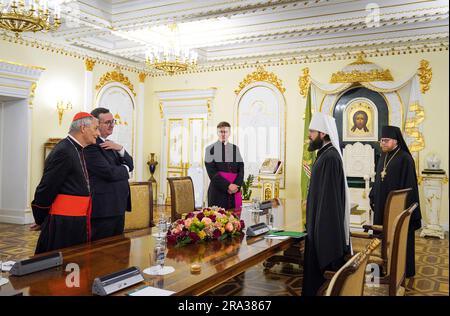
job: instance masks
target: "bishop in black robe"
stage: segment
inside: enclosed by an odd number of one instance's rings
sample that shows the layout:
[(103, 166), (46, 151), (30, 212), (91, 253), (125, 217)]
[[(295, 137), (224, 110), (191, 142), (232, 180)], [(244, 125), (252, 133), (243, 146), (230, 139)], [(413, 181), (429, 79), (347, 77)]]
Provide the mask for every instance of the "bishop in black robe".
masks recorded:
[(306, 223), (307, 233), (305, 247), (304, 270), (304, 275), (302, 293), (303, 296), (315, 296), (325, 281), (323, 275), (326, 270), (331, 271), (336, 271), (344, 264), (344, 256), (350, 253), (350, 250), (346, 243), (346, 234), (344, 229), (345, 221), (345, 179), (343, 169), (342, 160), (336, 148), (329, 142), (318, 151), (316, 160), (313, 165), (311, 175), (307, 198), (306, 213), (307, 219)]
[[(406, 203), (406, 207), (411, 206), (415, 202), (419, 203), (419, 196), (416, 171), (414, 160), (404, 140), (399, 128), (394, 126), (384, 126), (382, 130), (382, 138), (397, 140), (397, 147), (390, 151), (382, 154), (377, 165), (375, 180), (374, 184), (369, 195), (371, 206), (374, 212), (374, 225), (383, 225), (384, 211), (386, 200), (389, 193), (394, 190), (412, 188), (408, 195)], [(414, 232), (421, 227), (421, 214), (420, 205), (412, 213), (410, 221), (407, 242), (406, 277), (411, 277), (415, 275), (415, 237)], [(385, 169), (385, 174), (383, 172), (385, 165), (387, 165)], [(384, 178), (382, 178), (382, 173), (384, 174)]]
[(217, 141), (206, 148), (205, 155), (205, 165), (210, 181), (211, 181), (208, 190), (208, 205), (221, 207), (227, 209), (236, 209), (239, 214), (241, 205), (236, 205), (236, 195), (240, 193), (240, 188), (238, 192), (230, 194), (228, 191), (228, 186), (233, 183), (240, 187), (243, 183), (244, 173), (244, 163), (238, 147), (234, 144)]

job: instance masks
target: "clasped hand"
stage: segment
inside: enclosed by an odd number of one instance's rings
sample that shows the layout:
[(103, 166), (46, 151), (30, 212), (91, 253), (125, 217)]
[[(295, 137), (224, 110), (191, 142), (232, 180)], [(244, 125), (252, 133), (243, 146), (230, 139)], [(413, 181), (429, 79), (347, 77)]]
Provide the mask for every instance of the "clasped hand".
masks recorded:
[(232, 185), (231, 183), (228, 187), (228, 194), (232, 194), (236, 193), (239, 189), (239, 185), (238, 187), (237, 185), (232, 183)]

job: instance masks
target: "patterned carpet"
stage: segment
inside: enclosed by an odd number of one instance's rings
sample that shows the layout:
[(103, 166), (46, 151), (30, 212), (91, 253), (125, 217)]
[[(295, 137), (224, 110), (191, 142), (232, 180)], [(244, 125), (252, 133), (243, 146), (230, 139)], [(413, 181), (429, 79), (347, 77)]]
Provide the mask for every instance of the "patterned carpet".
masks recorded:
[[(234, 296), (293, 296), (300, 295), (303, 278), (301, 266), (286, 264), (279, 264), (267, 271), (261, 263), (210, 291), (205, 295)], [(420, 238), (417, 233), (416, 238), (416, 276), (408, 280), (406, 295), (411, 296), (449, 296), (449, 243), (448, 236), (443, 240), (431, 238)], [(29, 226), (23, 225), (4, 224), (0, 223), (0, 255), (4, 261), (22, 259), (33, 255), (39, 232), (29, 232)]]

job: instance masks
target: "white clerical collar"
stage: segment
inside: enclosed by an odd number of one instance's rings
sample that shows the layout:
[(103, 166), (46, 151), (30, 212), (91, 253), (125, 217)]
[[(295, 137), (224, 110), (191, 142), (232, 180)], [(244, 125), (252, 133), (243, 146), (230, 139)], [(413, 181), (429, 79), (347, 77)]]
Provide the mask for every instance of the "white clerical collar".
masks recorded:
[(81, 145), (79, 141), (74, 137), (72, 135), (68, 134), (68, 138), (69, 137), (80, 146), (83, 148), (86, 146)]

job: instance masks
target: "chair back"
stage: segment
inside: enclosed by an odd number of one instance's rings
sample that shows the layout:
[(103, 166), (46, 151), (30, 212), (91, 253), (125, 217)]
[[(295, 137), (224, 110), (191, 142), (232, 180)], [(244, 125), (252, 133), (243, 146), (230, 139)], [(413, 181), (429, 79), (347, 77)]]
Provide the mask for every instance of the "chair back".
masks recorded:
[(366, 247), (364, 251), (356, 254), (341, 267), (334, 275), (326, 291), (325, 296), (362, 296), (364, 288), (365, 274), (367, 263), (371, 254), (381, 243), (380, 239), (374, 238)]
[(171, 196), (171, 217), (172, 221), (181, 218), (181, 215), (185, 213), (191, 212), (195, 210), (195, 203), (194, 188), (192, 180), (190, 177), (169, 177), (167, 179), (169, 183)]
[(387, 274), (389, 274), (390, 250), (393, 241), (394, 233), (394, 223), (398, 215), (402, 213), (406, 208), (406, 202), (409, 192), (413, 190), (410, 188), (405, 189), (390, 191), (386, 200), (384, 213), (383, 224), (383, 241), (381, 251), (382, 258), (386, 262), (387, 266)]
[(152, 187), (151, 182), (130, 182), (130, 193), (131, 197), (132, 211), (125, 213), (125, 231), (135, 230), (142, 229), (154, 226), (153, 219), (153, 200)]
[(396, 296), (405, 279), (406, 271), (406, 256), (409, 225), (412, 212), (418, 207), (418, 203), (415, 203), (396, 217), (394, 224), (394, 236), (391, 251), (391, 255), (389, 281), (389, 296)]

